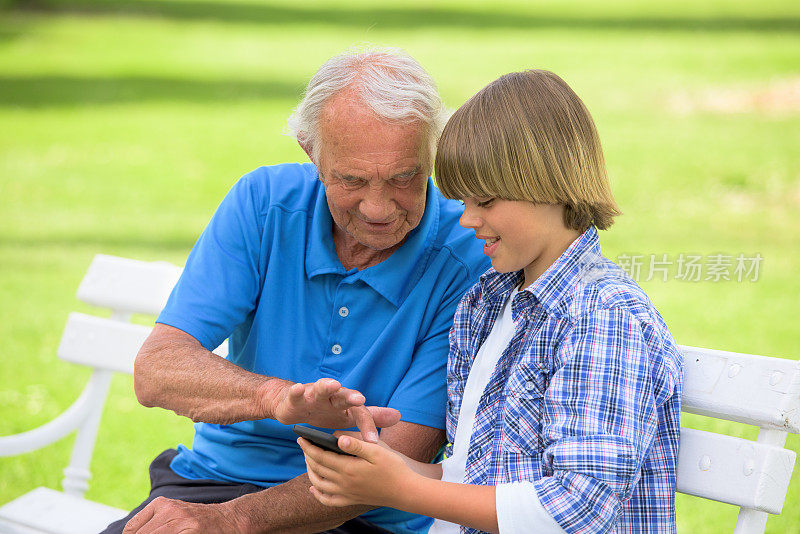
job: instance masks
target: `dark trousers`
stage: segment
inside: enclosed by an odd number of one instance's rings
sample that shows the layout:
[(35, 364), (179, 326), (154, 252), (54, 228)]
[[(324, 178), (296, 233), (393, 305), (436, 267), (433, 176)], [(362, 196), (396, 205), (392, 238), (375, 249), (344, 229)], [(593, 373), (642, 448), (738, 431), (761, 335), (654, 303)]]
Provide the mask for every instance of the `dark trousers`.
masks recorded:
[[(187, 502), (208, 504), (225, 502), (247, 494), (263, 490), (265, 488), (255, 485), (223, 482), (209, 479), (189, 480), (177, 475), (170, 467), (171, 460), (177, 455), (176, 449), (168, 449), (157, 456), (150, 465), (149, 471), (151, 483), (151, 490), (148, 498), (124, 518), (109, 525), (101, 534), (121, 534), (127, 522), (153, 500), (161, 496)], [(326, 532), (326, 534), (391, 534), (391, 532), (359, 517), (346, 522), (335, 529)]]

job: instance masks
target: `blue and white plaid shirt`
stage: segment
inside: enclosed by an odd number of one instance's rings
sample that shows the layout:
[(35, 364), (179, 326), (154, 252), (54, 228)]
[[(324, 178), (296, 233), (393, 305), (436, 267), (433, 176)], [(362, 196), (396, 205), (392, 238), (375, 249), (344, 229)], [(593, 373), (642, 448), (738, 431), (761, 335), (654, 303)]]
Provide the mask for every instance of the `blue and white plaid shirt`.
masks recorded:
[[(662, 533), (675, 531), (674, 495), (679, 437), (679, 422), (683, 358), (659, 313), (639, 286), (612, 262), (602, 256), (596, 229), (592, 227), (582, 234), (539, 279), (515, 296), (511, 306), (516, 332), (501, 357), (479, 403), (468, 451), (465, 484), (496, 485), (520, 481), (532, 481), (542, 506), (566, 532)], [(511, 291), (523, 281), (523, 272), (499, 273), (490, 268), (460, 301), (450, 335), (450, 351), (448, 364), (447, 455), (451, 454), (465, 384), (473, 361)], [(461, 532), (477, 532), (463, 526)]]

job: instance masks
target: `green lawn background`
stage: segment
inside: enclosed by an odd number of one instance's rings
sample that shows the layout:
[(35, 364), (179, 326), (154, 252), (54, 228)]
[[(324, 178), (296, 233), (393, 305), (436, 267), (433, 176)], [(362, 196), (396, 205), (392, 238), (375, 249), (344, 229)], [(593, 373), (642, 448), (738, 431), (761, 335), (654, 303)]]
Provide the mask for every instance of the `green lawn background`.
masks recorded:
[[(223, 195), (239, 176), (259, 165), (305, 159), (294, 141), (280, 132), (309, 75), (328, 57), (358, 42), (401, 46), (432, 72), (448, 105), (454, 107), (502, 73), (534, 66), (560, 74), (584, 99), (599, 127), (616, 196), (625, 214), (601, 239), (607, 256), (668, 254), (763, 256), (758, 281), (676, 281), (674, 263), (668, 281), (641, 281), (681, 344), (799, 359), (800, 263), (800, 108), (796, 97), (800, 75), (800, 4), (788, 1), (556, 2), (324, 2), (164, 0), (0, 2), (0, 338), (4, 339), (0, 368), (0, 436), (28, 430), (53, 419), (76, 399), (89, 373), (54, 356), (68, 311), (100, 312), (77, 302), (73, 294), (95, 253), (181, 263)], [(164, 448), (191, 441), (191, 423), (163, 410), (142, 408), (135, 401), (130, 377), (117, 376), (113, 383), (92, 465), (94, 475), (88, 497), (117, 507), (132, 508), (146, 495), (148, 462)], [(0, 460), (0, 504), (40, 485), (59, 489), (72, 438), (36, 452)], [(731, 531), (737, 513), (733, 507), (679, 495), (679, 530), (686, 533)], [(800, 532), (800, 482), (795, 472), (782, 516), (770, 518), (766, 532)], [(754, 428), (685, 416), (684, 425), (755, 438)], [(800, 451), (798, 436), (789, 436), (787, 447)], [(714, 109), (717, 103), (732, 101), (727, 110)]]

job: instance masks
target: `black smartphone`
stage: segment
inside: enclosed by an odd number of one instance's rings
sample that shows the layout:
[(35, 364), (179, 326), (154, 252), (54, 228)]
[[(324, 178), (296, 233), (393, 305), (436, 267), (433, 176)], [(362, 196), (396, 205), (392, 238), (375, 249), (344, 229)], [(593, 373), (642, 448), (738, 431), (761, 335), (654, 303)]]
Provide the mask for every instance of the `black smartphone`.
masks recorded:
[(327, 432), (300, 425), (294, 425), (293, 430), (295, 434), (308, 440), (323, 449), (344, 455), (355, 456), (341, 450), (338, 446), (338, 438)]

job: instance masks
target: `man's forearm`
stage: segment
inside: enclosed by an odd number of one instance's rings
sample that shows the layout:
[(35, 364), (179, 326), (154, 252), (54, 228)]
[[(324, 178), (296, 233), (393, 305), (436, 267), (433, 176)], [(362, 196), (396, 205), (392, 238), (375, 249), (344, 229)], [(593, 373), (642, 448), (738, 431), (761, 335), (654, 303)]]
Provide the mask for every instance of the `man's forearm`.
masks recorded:
[[(310, 482), (306, 473), (287, 482), (225, 503), (226, 506), (231, 506), (230, 512), (235, 515), (244, 532), (281, 532), (296, 533), (319, 532), (333, 528), (375, 507), (369, 506), (328, 507), (318, 502), (309, 491)], [(388, 445), (417, 463), (428, 461), (433, 457), (444, 439), (444, 432), (438, 429), (403, 421), (383, 430), (382, 437)], [(434, 478), (441, 478), (441, 465), (434, 465), (426, 468)]]
[(151, 407), (156, 406), (168, 409), (197, 421), (224, 424), (270, 417), (270, 393), (281, 381), (249, 372), (208, 351), (189, 335), (166, 325), (157, 324), (151, 336), (146, 340), (137, 356), (134, 367), (134, 384), (137, 397), (143, 405)]
[(285, 483), (267, 489), (263, 491), (246, 495), (224, 504), (230, 507), (230, 513), (235, 514), (236, 520), (244, 532), (253, 533), (279, 532), (284, 533), (311, 533), (332, 529), (348, 520), (374, 508), (369, 506), (353, 506), (336, 508), (322, 505), (309, 492), (310, 482), (306, 473)]

